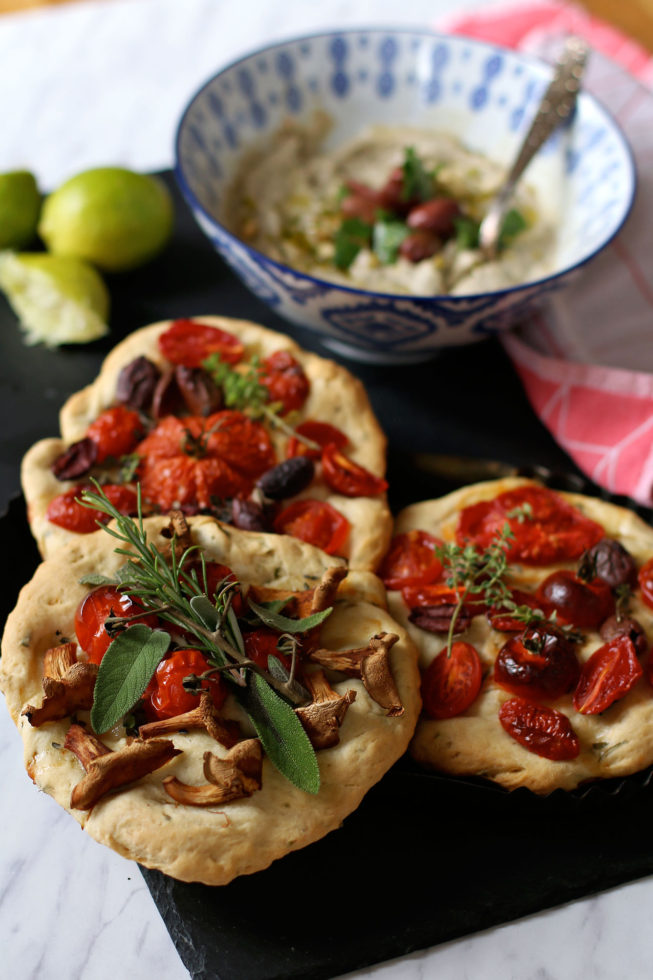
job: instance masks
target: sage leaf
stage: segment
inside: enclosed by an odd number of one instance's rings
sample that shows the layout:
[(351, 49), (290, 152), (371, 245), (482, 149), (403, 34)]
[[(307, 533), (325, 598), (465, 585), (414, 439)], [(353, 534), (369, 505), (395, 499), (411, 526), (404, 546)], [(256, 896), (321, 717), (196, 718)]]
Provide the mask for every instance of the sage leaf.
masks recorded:
[(250, 599), (249, 606), (264, 624), (280, 631), (292, 634), (305, 632), (322, 623), (333, 612), (333, 607), (329, 607), (323, 611), (315, 613), (301, 619), (293, 619), (272, 611)]
[(89, 574), (79, 579), (80, 584), (96, 586), (111, 585), (117, 584), (117, 576), (109, 577), (99, 574)]
[(271, 654), (268, 657), (267, 668), (270, 675), (276, 680), (289, 685), (293, 693), (301, 698), (307, 703), (311, 700), (311, 696), (304, 686), (294, 679), (289, 683), (290, 674), (278, 657)]
[(221, 615), (219, 611), (207, 597), (203, 595), (198, 595), (190, 599), (190, 606), (193, 612), (199, 619), (204, 627), (214, 632), (220, 627), (221, 619)]
[(119, 634), (109, 646), (99, 666), (90, 718), (93, 730), (100, 734), (112, 728), (134, 705), (143, 694), (156, 668), (165, 654), (171, 641), (170, 635), (159, 630), (153, 630), (143, 624), (135, 624)]
[(320, 773), (315, 751), (295, 712), (267, 683), (259, 674), (252, 673), (247, 689), (238, 692), (237, 696), (253, 723), (267, 756), (280, 773), (302, 791), (312, 794), (318, 793), (320, 786)]

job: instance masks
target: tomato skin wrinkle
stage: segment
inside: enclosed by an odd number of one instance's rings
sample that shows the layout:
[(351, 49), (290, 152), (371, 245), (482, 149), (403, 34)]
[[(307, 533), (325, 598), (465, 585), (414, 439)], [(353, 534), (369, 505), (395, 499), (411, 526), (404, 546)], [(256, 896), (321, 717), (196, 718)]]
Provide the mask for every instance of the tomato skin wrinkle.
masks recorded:
[(493, 674), (495, 682), (512, 693), (536, 700), (557, 698), (576, 686), (580, 673), (580, 666), (573, 648), (562, 632), (552, 627), (529, 627), (519, 636), (511, 637), (501, 648), (495, 661)]
[(391, 541), (388, 551), (382, 561), (379, 571), (379, 575), (388, 590), (398, 590), (408, 586), (420, 586), (437, 581), (442, 575), (443, 566), (436, 553), (436, 549), (442, 542), (427, 532), (418, 529), (396, 535)]
[[(69, 531), (81, 534), (93, 533), (98, 530), (98, 521), (103, 524), (108, 523), (111, 517), (103, 512), (85, 507), (78, 502), (85, 488), (84, 486), (77, 486), (52, 499), (46, 513), (47, 520)], [(133, 490), (122, 485), (105, 484), (102, 489), (113, 505), (123, 514), (129, 515), (137, 513), (137, 495)]]
[(340, 494), (351, 497), (364, 496), (377, 496), (385, 492), (388, 487), (387, 481), (375, 475), (365, 468), (351, 460), (340, 451), (335, 444), (329, 444), (322, 449), (322, 471), (324, 480), (331, 489)]
[(276, 533), (289, 534), (320, 548), (328, 554), (344, 556), (350, 531), (350, 523), (339, 511), (327, 502), (311, 499), (306, 499), (293, 502), (280, 512), (274, 520), (274, 529)]
[(482, 667), (477, 651), (471, 644), (461, 641), (453, 642), (449, 657), (446, 648), (440, 652), (422, 674), (421, 690), (424, 710), (429, 717), (439, 720), (456, 716), (467, 710), (478, 696), (482, 682)]
[(348, 437), (338, 428), (328, 423), (308, 419), (295, 427), (295, 431), (318, 445), (319, 449), (312, 449), (295, 436), (289, 438), (286, 450), (286, 457), (290, 458), (300, 455), (305, 455), (316, 461), (320, 460), (323, 448), (329, 444), (335, 445), (340, 449), (344, 448), (349, 442)]
[(281, 402), (283, 415), (302, 407), (310, 391), (310, 383), (300, 363), (287, 351), (281, 350), (275, 352), (264, 358), (259, 371), (259, 381), (268, 391), (270, 402)]
[(623, 697), (630, 691), (643, 675), (643, 669), (637, 657), (636, 649), (631, 639), (625, 635), (619, 635), (595, 651), (583, 667), (573, 698), (574, 707), (580, 714), (591, 715), (599, 714)]
[(554, 761), (568, 761), (578, 757), (580, 750), (580, 742), (568, 717), (558, 710), (532, 702), (520, 697), (514, 697), (503, 703), (499, 712), (500, 723), (508, 735), (529, 751), (541, 757)]
[(653, 609), (653, 558), (649, 558), (641, 567), (638, 574), (638, 582), (641, 590), (643, 602), (650, 608)]
[(583, 628), (596, 628), (614, 612), (615, 603), (611, 588), (598, 578), (589, 583), (579, 579), (572, 571), (560, 570), (548, 576), (539, 585), (536, 593), (537, 597), (557, 612), (558, 618), (561, 622)]
[(237, 364), (244, 357), (244, 347), (240, 340), (231, 333), (215, 327), (188, 319), (178, 319), (158, 337), (159, 350), (170, 363), (192, 368), (201, 367), (204, 361), (214, 353), (218, 353), (222, 361), (232, 365)]
[(101, 413), (89, 426), (85, 435), (94, 442), (97, 449), (96, 461), (97, 465), (110, 457), (118, 460), (120, 456), (130, 454), (143, 435), (143, 425), (138, 413), (122, 405), (117, 405)]
[[(92, 663), (99, 664), (112, 640), (104, 625), (109, 616), (124, 617), (137, 616), (143, 609), (142, 605), (126, 593), (118, 591), (114, 586), (100, 586), (88, 594), (80, 601), (75, 614), (75, 630), (78, 642)], [(145, 613), (133, 621), (155, 629), (159, 624), (158, 617), (152, 613)]]
[[(545, 487), (528, 485), (504, 492), (493, 499), (470, 505), (461, 511), (456, 532), (458, 544), (473, 543), (482, 548), (487, 548), (508, 522), (513, 536), (506, 546), (507, 560), (537, 566), (575, 559), (605, 536), (604, 528), (587, 517), (557, 494)], [(516, 510), (522, 510), (521, 517), (513, 515)]]
[[(191, 675), (201, 675), (210, 668), (208, 661), (204, 654), (195, 648), (177, 650), (160, 662), (144, 695), (144, 706), (147, 716), (155, 721), (174, 717), (192, 710), (199, 706), (199, 696), (185, 690), (183, 686), (183, 679)], [(210, 693), (215, 706), (219, 709), (223, 704), (227, 694), (225, 683), (217, 673), (202, 681), (201, 687)]]

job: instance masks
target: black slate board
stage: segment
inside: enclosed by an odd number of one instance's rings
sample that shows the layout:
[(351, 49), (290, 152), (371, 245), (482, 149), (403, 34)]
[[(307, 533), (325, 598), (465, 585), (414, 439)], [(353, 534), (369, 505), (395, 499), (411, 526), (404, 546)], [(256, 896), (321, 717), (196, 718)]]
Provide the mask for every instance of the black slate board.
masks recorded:
[[(327, 838), (274, 864), (269, 870), (216, 889), (176, 882), (154, 871), (142, 872), (190, 975), (199, 980), (272, 980), (276, 978), (327, 978), (539, 911), (653, 872), (650, 832), (653, 792), (646, 781), (629, 780), (613, 795), (591, 792), (585, 799), (559, 793), (542, 800), (524, 791), (509, 795), (485, 785), (421, 774), (403, 759), (368, 795), (358, 810)], [(143, 271), (112, 279), (112, 337), (83, 348), (51, 351), (24, 348), (12, 312), (0, 297), (0, 418), (3, 422), (0, 456), (0, 512), (18, 490), (18, 460), (33, 441), (56, 431), (55, 413), (68, 395), (93, 379), (106, 352), (127, 332), (157, 319), (213, 313), (245, 317), (289, 333), (307, 348), (324, 353), (312, 334), (286, 325), (247, 292), (215, 255), (176, 194), (178, 222), (173, 243), (162, 257)], [(496, 340), (445, 352), (429, 363), (408, 368), (381, 368), (347, 364), (365, 383), (388, 440), (392, 509), (454, 488), (416, 468), (413, 453), (426, 452), (497, 458), (522, 466), (538, 465), (573, 473), (573, 465), (533, 414), (507, 358)], [(0, 622), (4, 622), (20, 585), (29, 578), (38, 558), (25, 523), (23, 501), (15, 499), (0, 526), (4, 551), (15, 556), (11, 587), (0, 592)]]

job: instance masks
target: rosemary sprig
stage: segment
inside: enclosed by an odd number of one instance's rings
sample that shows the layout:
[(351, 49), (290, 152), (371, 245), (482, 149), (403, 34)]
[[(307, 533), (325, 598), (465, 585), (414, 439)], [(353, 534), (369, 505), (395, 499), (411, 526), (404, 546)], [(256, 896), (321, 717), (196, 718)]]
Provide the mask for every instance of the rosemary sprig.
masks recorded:
[(528, 627), (532, 621), (545, 619), (542, 611), (515, 602), (505, 580), (508, 569), (507, 551), (509, 543), (514, 535), (507, 521), (485, 550), (481, 552), (472, 544), (460, 545), (450, 542), (434, 549), (444, 566), (446, 584), (456, 592), (456, 601), (450, 622), (447, 637), (447, 656), (450, 656), (457, 623), (466, 600), (475, 596), (480, 597), (484, 604), (499, 611), (505, 611)]
[(280, 430), (289, 437), (294, 437), (311, 449), (316, 450), (321, 449), (318, 444), (299, 433), (279, 415), (283, 406), (281, 402), (270, 402), (268, 389), (260, 383), (259, 376), (261, 365), (258, 356), (253, 356), (249, 364), (240, 366), (238, 371), (221, 359), (219, 353), (215, 352), (203, 362), (204, 369), (208, 371), (217, 385), (222, 389), (225, 406), (242, 412), (254, 420), (265, 419), (272, 427)]

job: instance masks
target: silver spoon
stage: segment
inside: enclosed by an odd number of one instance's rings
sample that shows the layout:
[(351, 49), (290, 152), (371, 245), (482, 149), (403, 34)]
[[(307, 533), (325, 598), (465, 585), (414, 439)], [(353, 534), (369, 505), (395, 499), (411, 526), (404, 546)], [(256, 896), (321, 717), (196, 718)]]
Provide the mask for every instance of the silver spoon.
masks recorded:
[(574, 107), (589, 52), (587, 44), (580, 38), (573, 36), (567, 39), (564, 50), (557, 64), (553, 78), (542, 99), (526, 136), (504, 183), (494, 199), (481, 223), (479, 231), (479, 245), (486, 259), (493, 259), (497, 256), (500, 233), (504, 217), (508, 209), (516, 184), (535, 154), (551, 135), (570, 115)]

